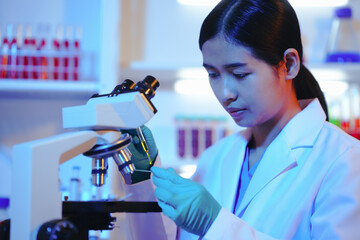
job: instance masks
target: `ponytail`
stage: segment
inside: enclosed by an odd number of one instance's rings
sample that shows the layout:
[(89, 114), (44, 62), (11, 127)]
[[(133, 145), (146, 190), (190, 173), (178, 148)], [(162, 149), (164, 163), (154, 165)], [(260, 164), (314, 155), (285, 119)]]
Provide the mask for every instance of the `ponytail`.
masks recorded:
[(326, 115), (326, 120), (328, 121), (329, 120), (327, 104), (326, 103), (325, 97), (318, 83), (314, 77), (308, 69), (302, 64), (301, 65), (300, 70), (296, 78), (293, 79), (293, 84), (296, 94), (298, 100), (307, 99), (317, 98), (319, 101)]

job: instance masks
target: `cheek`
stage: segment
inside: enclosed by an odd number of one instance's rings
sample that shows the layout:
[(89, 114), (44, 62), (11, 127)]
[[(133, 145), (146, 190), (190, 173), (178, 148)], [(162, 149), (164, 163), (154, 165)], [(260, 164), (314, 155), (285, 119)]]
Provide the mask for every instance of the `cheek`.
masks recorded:
[(279, 91), (277, 84), (273, 79), (264, 79), (264, 81), (258, 81), (250, 87), (243, 92), (243, 95), (248, 102), (252, 106), (252, 110), (260, 115), (260, 116), (267, 115), (273, 110), (273, 108), (277, 106)]

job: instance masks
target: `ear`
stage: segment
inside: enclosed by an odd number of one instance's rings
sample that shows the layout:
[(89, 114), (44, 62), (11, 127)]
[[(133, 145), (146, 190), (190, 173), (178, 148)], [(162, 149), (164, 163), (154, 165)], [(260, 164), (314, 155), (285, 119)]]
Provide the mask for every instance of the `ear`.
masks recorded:
[(284, 61), (286, 70), (285, 77), (286, 80), (293, 79), (296, 77), (300, 69), (300, 64), (301, 66), (299, 55), (296, 49), (292, 48), (288, 48), (284, 53)]

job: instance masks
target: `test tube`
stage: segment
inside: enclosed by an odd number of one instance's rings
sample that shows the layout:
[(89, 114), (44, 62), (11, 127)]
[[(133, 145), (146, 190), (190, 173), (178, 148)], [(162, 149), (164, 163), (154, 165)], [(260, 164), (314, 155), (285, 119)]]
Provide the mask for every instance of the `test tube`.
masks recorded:
[(13, 33), (13, 28), (12, 24), (9, 24), (8, 27), (9, 46), (9, 63), (8, 61), (9, 66), (8, 77), (12, 79), (15, 79), (16, 77), (16, 72), (17, 65), (16, 67), (17, 62), (18, 48), (17, 40), (14, 34)]
[(186, 131), (185, 127), (184, 118), (182, 115), (176, 115), (175, 118), (177, 134), (177, 153), (180, 158), (185, 158), (186, 148)]
[(7, 78), (7, 68), (8, 62), (9, 46), (9, 42), (7, 37), (5, 36), (2, 42), (1, 51), (1, 67), (0, 78)]
[(213, 144), (213, 126), (214, 119), (210, 117), (208, 117), (204, 120), (206, 121), (204, 132), (205, 136), (205, 150)]
[(30, 48), (31, 33), (32, 29), (31, 26), (27, 26), (26, 28), (25, 35), (23, 43), (21, 52), (22, 52), (21, 56), (21, 61), (20, 61), (22, 66), (20, 72), (21, 70), (21, 77), (22, 79), (26, 79), (30, 78), (30, 73), (29, 69), (30, 61), (30, 55), (31, 46)]
[(17, 28), (17, 32), (16, 36), (18, 48), (17, 54), (16, 65), (16, 77), (20, 79), (21, 79), (22, 75), (22, 69), (24, 60), (23, 59), (23, 52), (22, 54), (23, 48), (23, 41), (24, 43), (23, 34), (23, 25), (19, 24)]
[(52, 59), (53, 71), (53, 78), (54, 80), (58, 80), (62, 78), (62, 68), (61, 70), (62, 65), (61, 60), (62, 62), (61, 53), (61, 42), (63, 39), (63, 28), (62, 26), (58, 26), (56, 34), (56, 38), (53, 41), (53, 49), (54, 55)]
[(38, 28), (38, 32), (40, 42), (38, 46), (37, 47), (37, 54), (39, 66), (38, 67), (39, 77), (40, 79), (45, 80), (49, 79), (48, 69), (49, 65), (48, 49), (48, 43), (47, 39), (49, 34), (49, 26), (47, 25), (39, 25)]
[(200, 148), (199, 141), (200, 143), (199, 134), (199, 126), (197, 122), (197, 118), (195, 117), (192, 118), (191, 136), (191, 149), (192, 157), (196, 159), (199, 155), (199, 150), (200, 152), (199, 146)]
[(71, 26), (68, 26), (66, 29), (66, 36), (62, 43), (61, 48), (64, 55), (63, 58), (63, 64), (62, 68), (63, 76), (63, 80), (69, 80), (72, 76), (73, 75), (69, 74), (70, 68), (69, 69), (70, 65), (70, 42), (72, 38), (73, 33), (73, 30)]
[(73, 80), (75, 81), (79, 80), (79, 76), (80, 60), (80, 43), (82, 35), (82, 29), (81, 27), (77, 27), (75, 33), (74, 49), (73, 67)]

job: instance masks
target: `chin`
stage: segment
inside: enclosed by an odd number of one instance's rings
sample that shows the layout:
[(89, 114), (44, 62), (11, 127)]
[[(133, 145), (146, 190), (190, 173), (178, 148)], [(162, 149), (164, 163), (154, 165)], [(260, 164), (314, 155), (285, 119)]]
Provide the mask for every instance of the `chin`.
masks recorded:
[(240, 120), (237, 120), (233, 119), (238, 126), (246, 128), (252, 127), (256, 125), (257, 124), (253, 124), (255, 123), (244, 119)]

